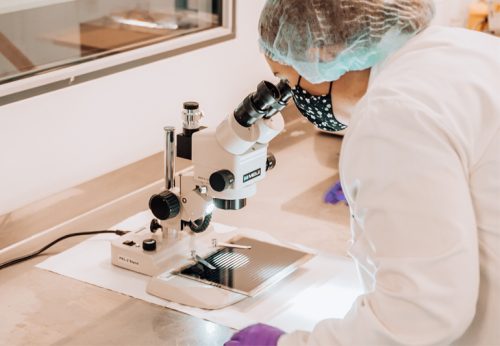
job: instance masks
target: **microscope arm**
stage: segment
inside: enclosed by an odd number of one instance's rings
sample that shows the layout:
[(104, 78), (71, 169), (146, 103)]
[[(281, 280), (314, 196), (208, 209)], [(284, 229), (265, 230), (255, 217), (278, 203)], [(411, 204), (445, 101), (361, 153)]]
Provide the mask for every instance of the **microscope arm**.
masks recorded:
[[(183, 119), (183, 132), (177, 136), (177, 146), (175, 151), (173, 128), (165, 128), (166, 134), (165, 169), (166, 190), (162, 194), (153, 196), (150, 201), (150, 207), (154, 215), (161, 220), (169, 229), (182, 230), (187, 226), (195, 233), (202, 232), (208, 228), (214, 208), (230, 210), (237, 210), (245, 207), (247, 199), (256, 193), (256, 184), (265, 177), (267, 171), (275, 167), (276, 161), (273, 155), (267, 152), (268, 143), (280, 133), (284, 127), (283, 117), (279, 113), (286, 105), (292, 96), (291, 90), (283, 80), (276, 86), (269, 82), (262, 81), (255, 92), (247, 96), (231, 115), (226, 118), (213, 130), (200, 126), (200, 121), (203, 115), (196, 102), (184, 102)], [(179, 187), (175, 186), (173, 175), (174, 151), (180, 157), (191, 160), (193, 165), (192, 171), (181, 174), (178, 179)]]

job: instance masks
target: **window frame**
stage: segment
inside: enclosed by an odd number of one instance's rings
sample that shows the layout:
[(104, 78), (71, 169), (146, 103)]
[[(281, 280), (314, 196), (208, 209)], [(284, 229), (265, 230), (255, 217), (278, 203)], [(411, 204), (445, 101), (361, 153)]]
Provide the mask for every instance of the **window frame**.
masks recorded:
[(18, 75), (0, 84), (0, 106), (19, 101), (28, 98), (85, 82), (154, 62), (200, 49), (236, 38), (236, 0), (223, 0), (222, 26), (197, 32), (151, 44), (146, 43), (142, 46), (135, 48), (126, 47), (122, 49), (118, 49), (104, 53), (98, 57), (84, 57), (75, 62), (62, 64), (46, 70)]

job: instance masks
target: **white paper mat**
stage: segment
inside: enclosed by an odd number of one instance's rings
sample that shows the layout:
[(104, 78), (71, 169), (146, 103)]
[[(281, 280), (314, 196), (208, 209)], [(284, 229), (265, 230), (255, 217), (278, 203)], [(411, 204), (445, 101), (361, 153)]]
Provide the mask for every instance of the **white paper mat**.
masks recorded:
[[(37, 267), (149, 302), (166, 307), (225, 326), (238, 329), (257, 322), (267, 323), (289, 332), (295, 330), (312, 330), (315, 324), (326, 318), (343, 318), (356, 298), (362, 292), (353, 262), (343, 258), (324, 255), (318, 255), (281, 282), (254, 298), (248, 298), (234, 305), (218, 310), (210, 311), (189, 307), (163, 300), (145, 292), (149, 277), (113, 266), (110, 261), (111, 251), (110, 240), (115, 239), (117, 235), (105, 234), (93, 237), (62, 253), (51, 257), (41, 263)], [(147, 212), (138, 214), (117, 225), (112, 229), (135, 230), (147, 224), (150, 218)], [(221, 224), (213, 224), (218, 229), (235, 229)]]

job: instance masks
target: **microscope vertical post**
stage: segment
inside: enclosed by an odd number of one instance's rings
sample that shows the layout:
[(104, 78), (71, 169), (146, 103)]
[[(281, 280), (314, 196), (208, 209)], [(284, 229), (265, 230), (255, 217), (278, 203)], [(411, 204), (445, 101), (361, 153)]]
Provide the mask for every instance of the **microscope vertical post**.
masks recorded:
[(175, 127), (164, 127), (165, 135), (165, 143), (166, 143), (164, 155), (165, 175), (165, 189), (169, 190), (175, 187), (175, 180), (174, 176), (175, 172)]

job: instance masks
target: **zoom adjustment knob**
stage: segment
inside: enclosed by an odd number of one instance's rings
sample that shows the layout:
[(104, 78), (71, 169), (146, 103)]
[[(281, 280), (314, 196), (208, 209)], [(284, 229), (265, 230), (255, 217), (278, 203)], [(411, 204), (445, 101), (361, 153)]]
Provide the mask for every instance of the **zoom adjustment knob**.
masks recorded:
[(276, 158), (272, 153), (268, 153), (266, 161), (266, 171), (273, 170), (276, 165)]
[(149, 207), (155, 217), (161, 220), (165, 220), (170, 219), (175, 217), (179, 214), (180, 210), (180, 203), (178, 197), (173, 193), (167, 190), (159, 194), (156, 194), (151, 197), (149, 201)]
[(230, 187), (230, 186), (234, 181), (235, 179), (233, 173), (232, 173), (228, 170), (221, 170), (214, 173), (210, 176), (209, 181), (211, 187), (214, 191), (221, 192), (225, 190)]

